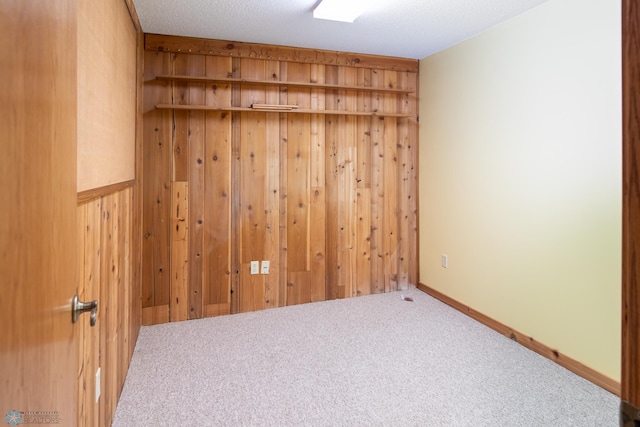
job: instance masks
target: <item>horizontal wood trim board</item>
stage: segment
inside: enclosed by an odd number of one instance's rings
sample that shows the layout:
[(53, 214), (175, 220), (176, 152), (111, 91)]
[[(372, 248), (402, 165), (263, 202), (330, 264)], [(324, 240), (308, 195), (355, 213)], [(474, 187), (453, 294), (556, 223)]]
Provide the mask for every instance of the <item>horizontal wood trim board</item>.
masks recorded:
[(527, 348), (551, 360), (574, 373), (612, 393), (620, 396), (621, 387), (620, 383), (551, 348), (537, 341), (533, 338), (519, 332), (483, 314), (478, 312), (462, 303), (422, 283), (418, 283), (418, 289), (446, 304), (501, 334), (517, 342)]
[(282, 110), (278, 110), (270, 108), (261, 109), (259, 108), (237, 107), (215, 107), (204, 105), (167, 104), (157, 104), (156, 109), (188, 110), (211, 111), (227, 111), (250, 112), (263, 112), (282, 113), (305, 114), (341, 115), (352, 116), (394, 117), (399, 118), (408, 118), (413, 116), (409, 114), (395, 113), (364, 112), (337, 110), (322, 110), (300, 109), (286, 109), (284, 105)]
[(197, 76), (175, 75), (157, 75), (156, 80), (179, 81), (206, 82), (220, 82), (225, 83), (248, 84), (279, 86), (313, 88), (325, 89), (348, 90), (371, 92), (379, 92), (405, 94), (415, 93), (415, 90), (409, 90), (393, 88), (379, 88), (364, 86), (352, 86), (333, 84), (307, 83), (303, 82), (280, 81), (272, 80), (252, 80), (236, 78), (221, 78)]
[(77, 193), (77, 200), (78, 206), (96, 199), (113, 194), (135, 185), (136, 180), (130, 180), (124, 182), (113, 184), (98, 188), (94, 189), (87, 190)]
[(307, 63), (382, 69), (397, 71), (418, 72), (419, 62), (415, 59), (391, 57), (372, 55), (301, 48), (287, 47), (259, 44), (164, 35), (154, 34), (145, 34), (145, 50), (179, 52), (197, 54), (283, 61)]

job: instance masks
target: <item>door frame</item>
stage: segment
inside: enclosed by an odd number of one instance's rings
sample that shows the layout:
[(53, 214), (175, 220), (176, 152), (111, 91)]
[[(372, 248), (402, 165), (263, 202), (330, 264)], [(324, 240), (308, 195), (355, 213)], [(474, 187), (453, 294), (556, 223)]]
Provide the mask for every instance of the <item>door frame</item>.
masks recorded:
[(640, 280), (640, 4), (635, 0), (622, 0), (622, 89), (623, 111), (622, 126), (623, 142), (622, 152), (623, 164), (622, 243), (622, 291), (621, 354), (621, 394), (620, 425), (625, 426), (640, 425), (640, 367), (638, 363), (640, 359), (640, 312), (640, 290), (638, 284)]

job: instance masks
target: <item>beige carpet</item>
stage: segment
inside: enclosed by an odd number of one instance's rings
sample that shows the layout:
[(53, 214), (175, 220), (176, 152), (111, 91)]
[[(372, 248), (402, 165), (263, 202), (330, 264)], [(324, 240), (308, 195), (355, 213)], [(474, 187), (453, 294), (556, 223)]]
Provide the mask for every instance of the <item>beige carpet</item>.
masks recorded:
[[(401, 292), (317, 303), (223, 317), (160, 325), (142, 328), (114, 420), (114, 427), (149, 426), (544, 426), (618, 426), (618, 398), (417, 290)], [(406, 301), (402, 296), (410, 296), (414, 301)]]

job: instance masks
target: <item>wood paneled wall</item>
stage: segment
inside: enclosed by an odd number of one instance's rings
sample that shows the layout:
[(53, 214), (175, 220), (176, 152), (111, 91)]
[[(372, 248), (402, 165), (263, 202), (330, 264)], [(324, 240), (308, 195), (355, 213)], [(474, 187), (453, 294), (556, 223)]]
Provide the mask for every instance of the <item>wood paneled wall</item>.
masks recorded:
[[(78, 8), (79, 19), (78, 42), (80, 52), (78, 56), (78, 103), (84, 110), (78, 117), (78, 151), (85, 150), (88, 156), (79, 156), (81, 169), (89, 172), (78, 175), (78, 188), (84, 190), (78, 194), (77, 220), (78, 256), (78, 295), (81, 301), (98, 300), (97, 326), (91, 328), (87, 314), (75, 325), (80, 329), (78, 380), (79, 384), (77, 426), (111, 426), (141, 325), (141, 291), (142, 145), (142, 93), (143, 35), (132, 0), (102, 0), (98, 2), (82, 0)], [(100, 368), (100, 398), (96, 401), (96, 370)], [(103, 153), (99, 162), (92, 161), (99, 152)], [(92, 173), (102, 178), (98, 180), (90, 178)], [(109, 91), (110, 97), (100, 96)], [(120, 112), (106, 111), (121, 108)], [(93, 143), (100, 140), (100, 148)]]
[[(147, 35), (144, 61), (143, 224), (142, 299), (144, 324), (162, 323), (398, 290), (417, 282), (417, 61), (374, 57), (359, 58), (342, 54), (171, 37)], [(404, 113), (409, 117), (363, 116), (334, 114), (157, 109), (156, 104), (180, 104), (216, 107), (250, 107), (253, 103), (296, 104), (302, 109)], [(330, 84), (365, 87), (407, 89), (410, 93), (384, 92), (223, 82), (196, 82), (156, 80), (157, 75), (181, 75)], [(270, 260), (270, 274), (250, 275), (250, 261)], [(228, 46), (224, 53), (212, 46)]]
[[(81, 255), (78, 260), (79, 298), (83, 301), (99, 300), (98, 319), (95, 327), (90, 327), (88, 318), (83, 318), (78, 324), (81, 339), (80, 350), (79, 425), (110, 426), (112, 420), (136, 342), (141, 320), (140, 289), (136, 271), (135, 241), (137, 234), (134, 225), (135, 187), (128, 187), (122, 190), (78, 205), (78, 245)], [(101, 396), (97, 404), (95, 397), (95, 374), (99, 366), (101, 370)]]

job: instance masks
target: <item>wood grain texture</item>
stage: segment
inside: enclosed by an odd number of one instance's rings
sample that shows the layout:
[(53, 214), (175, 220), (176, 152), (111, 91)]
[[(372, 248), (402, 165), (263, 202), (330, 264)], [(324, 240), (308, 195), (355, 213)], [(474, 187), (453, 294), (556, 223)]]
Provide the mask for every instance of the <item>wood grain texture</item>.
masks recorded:
[(77, 193), (77, 200), (78, 204), (83, 204), (113, 193), (135, 185), (137, 180), (131, 180), (124, 182), (110, 185), (103, 187), (92, 189)]
[[(101, 305), (100, 290), (102, 274), (101, 239), (101, 226), (102, 200), (98, 199), (78, 206), (78, 248), (80, 256), (78, 258), (78, 296), (81, 301), (90, 301), (97, 300)], [(98, 327), (90, 327), (89, 322), (81, 322), (80, 345), (80, 372), (79, 383), (80, 391), (79, 402), (78, 425), (100, 425), (100, 415), (99, 406), (95, 400), (95, 373), (100, 365), (100, 335), (106, 332), (102, 323), (98, 323)]]
[[(205, 152), (204, 171), (204, 221), (203, 302), (205, 317), (230, 313), (231, 291), (231, 130), (231, 113), (223, 112), (221, 113), (206, 113), (204, 133)], [(206, 88), (205, 104), (210, 105), (222, 104), (229, 105), (231, 101), (231, 86), (214, 84)], [(231, 73), (232, 63), (230, 58), (206, 57), (206, 74), (212, 76), (225, 76)]]
[(78, 349), (80, 329), (70, 323), (70, 303), (77, 286), (77, 215), (76, 196), (77, 86), (77, 33), (78, 15), (75, 1), (58, 1), (11, 0), (2, 2), (0, 17), (0, 45), (5, 52), (2, 69), (3, 89), (0, 122), (3, 134), (0, 162), (0, 195), (8, 204), (0, 213), (0, 266), (2, 281), (0, 323), (3, 329), (3, 338), (0, 347), (0, 399), (4, 416), (9, 410), (45, 410), (58, 411), (61, 424), (75, 425), (78, 408)]
[[(186, 50), (154, 50), (145, 51), (145, 108), (144, 185), (151, 195), (145, 198), (145, 243), (150, 245), (146, 252), (145, 277), (158, 283), (157, 263), (161, 264), (166, 237), (159, 235), (172, 210), (162, 206), (169, 178), (184, 177), (189, 189), (190, 226), (187, 287), (190, 299), (190, 319), (396, 290), (417, 280), (415, 248), (418, 240), (415, 232), (417, 184), (416, 166), (417, 126), (417, 73), (357, 65), (328, 65), (320, 61), (289, 61), (274, 57), (228, 55)], [(145, 285), (143, 321), (165, 319), (166, 309), (152, 310), (170, 303), (156, 284)], [(253, 103), (300, 105), (305, 114), (249, 110)], [(190, 110), (147, 110), (155, 101), (173, 97), (176, 105), (189, 97)], [(250, 275), (250, 261), (270, 261), (270, 274)], [(178, 154), (162, 147), (183, 146), (180, 128), (186, 131), (186, 146)], [(177, 72), (183, 77), (175, 79), (153, 77)], [(192, 192), (193, 184), (202, 190), (198, 197)], [(184, 124), (173, 120), (184, 112)], [(162, 272), (174, 278), (174, 271)], [(187, 162), (181, 157), (187, 150)]]
[(449, 297), (422, 283), (418, 283), (418, 289), (439, 300), (501, 334), (517, 342), (527, 348), (553, 361), (580, 376), (614, 394), (620, 395), (621, 389), (621, 385), (616, 381), (551, 348), (537, 341), (533, 338), (515, 330), (475, 310), (456, 300)]
[[(385, 117), (408, 118), (412, 116), (404, 113), (397, 113), (377, 111), (370, 112), (366, 111), (355, 111), (322, 109), (315, 109), (299, 108), (289, 109), (287, 104), (270, 104), (270, 108), (263, 108), (248, 106), (239, 107), (229, 106), (216, 107), (192, 104), (172, 104), (158, 103), (155, 107), (162, 110), (185, 111), (221, 111), (256, 112), (271, 112), (276, 111), (293, 115), (307, 115), (314, 114), (370, 117)], [(277, 105), (284, 105), (284, 109), (278, 110)]]
[[(83, 391), (78, 421), (78, 425), (110, 425), (131, 358), (142, 319), (138, 305), (140, 288), (135, 283), (136, 262), (132, 251), (135, 236), (140, 234), (140, 230), (136, 229), (134, 187), (130, 187), (78, 205), (78, 238), (80, 253), (78, 264), (78, 291), (82, 301), (99, 300), (97, 327), (90, 327), (87, 321), (82, 330), (80, 349), (80, 365), (81, 369), (80, 386)], [(95, 373), (99, 366), (101, 370), (101, 399), (95, 403)]]
[[(88, 189), (77, 194), (78, 272), (78, 293), (83, 301), (98, 300), (98, 320), (95, 327), (90, 327), (87, 316), (81, 323), (80, 364), (81, 373), (79, 377), (81, 409), (78, 414), (77, 426), (107, 426), (111, 424), (142, 322), (142, 304), (143, 258), (154, 250), (144, 251), (143, 234), (143, 135), (153, 138), (160, 116), (168, 116), (169, 112), (160, 112), (144, 104), (144, 91), (155, 93), (154, 102), (168, 102), (171, 98), (161, 96), (161, 86), (143, 87), (144, 41), (133, 3), (126, 1), (79, 2), (79, 18), (83, 23), (78, 29), (78, 39), (85, 56), (78, 58), (78, 102), (80, 106), (78, 137), (87, 139), (79, 142), (79, 149), (89, 150), (91, 159), (100, 158), (99, 166), (86, 158), (79, 158), (79, 169), (105, 177), (111, 173), (125, 170), (130, 179), (105, 186), (86, 185), (82, 174), (78, 178), (78, 189), (83, 185)], [(95, 400), (96, 372), (99, 367), (101, 371), (100, 400)], [(96, 146), (105, 141), (117, 156), (106, 155)], [(155, 303), (155, 292), (153, 286), (145, 288), (151, 304)], [(154, 119), (143, 122), (144, 107)], [(158, 70), (169, 71), (160, 61)], [(169, 127), (170, 122), (163, 122), (163, 126)]]
[(640, 4), (631, 0), (623, 0), (622, 5), (623, 123), (623, 210), (622, 291), (622, 350), (621, 399), (638, 408), (640, 406), (640, 316), (637, 311), (640, 306), (640, 129)]
[[(81, 254), (79, 258), (79, 295), (83, 301), (98, 300), (98, 321), (96, 327), (90, 327), (87, 321), (82, 333), (80, 366), (83, 373), (80, 385), (83, 390), (81, 402), (82, 409), (79, 414), (79, 425), (110, 425), (131, 358), (141, 321), (134, 301), (139, 300), (135, 293), (139, 290), (133, 279), (136, 268), (135, 259), (132, 249), (135, 235), (139, 235), (139, 229), (135, 232), (134, 188), (128, 188), (78, 206), (78, 231)], [(95, 375), (97, 367), (101, 367), (101, 400), (95, 403)]]
[(206, 55), (227, 56), (294, 62), (313, 63), (327, 65), (350, 66), (383, 69), (388, 69), (418, 72), (418, 61), (410, 59), (385, 57), (372, 55), (287, 47), (206, 39), (171, 36), (152, 34), (145, 34), (145, 49), (159, 51), (198, 53)]
[(146, 326), (150, 326), (155, 324), (159, 324), (166, 323), (170, 321), (169, 314), (169, 305), (159, 305), (161, 306), (147, 307), (142, 309), (142, 325)]
[[(371, 165), (371, 211), (370, 215), (371, 233), (371, 293), (385, 293), (385, 285), (383, 224), (385, 203), (384, 195), (385, 161), (384, 153), (385, 149), (383, 139), (384, 121), (380, 118), (373, 118), (371, 122), (371, 155), (370, 159)], [(371, 77), (372, 86), (377, 87), (384, 86), (383, 71), (373, 70)], [(372, 107), (375, 111), (383, 109), (383, 100), (380, 95), (373, 95), (371, 101)]]
[[(287, 246), (297, 250), (288, 252), (288, 272), (305, 272), (310, 271), (309, 239), (310, 235), (310, 206), (310, 117), (306, 115), (299, 118), (291, 116), (287, 117), (287, 169), (287, 233), (288, 239)], [(297, 81), (308, 81), (310, 77), (310, 68), (308, 64), (301, 64), (293, 63), (288, 65), (287, 73), (290, 80)], [(288, 102), (306, 107), (311, 101), (310, 90), (306, 89), (288, 90)]]
[[(188, 181), (189, 167), (189, 146), (188, 142), (189, 130), (189, 110), (173, 110), (173, 123), (172, 128), (173, 134), (171, 139), (172, 145), (172, 159), (171, 163), (172, 167), (171, 181)], [(189, 86), (187, 82), (176, 82), (172, 87), (172, 103), (179, 105), (191, 105)], [(173, 72), (178, 74), (187, 73), (189, 69), (189, 59), (190, 55), (180, 54), (174, 54), (172, 60)]]
[[(211, 76), (211, 77), (200, 75), (183, 75), (179, 74), (163, 75), (157, 75), (155, 78), (159, 80), (178, 81), (188, 81), (205, 83), (236, 83), (240, 84), (245, 83), (255, 83), (267, 86), (280, 86), (290, 88), (303, 88), (320, 89), (341, 90), (345, 89), (354, 90), (361, 92), (378, 92), (382, 93), (387, 92), (400, 94), (415, 93), (413, 89), (381, 88), (375, 88), (359, 83), (356, 85), (350, 86), (338, 84), (328, 84), (319, 82), (314, 78), (309, 82), (288, 80), (282, 81), (277, 79), (277, 74), (274, 73), (275, 77), (270, 80), (262, 80), (235, 78), (230, 78)], [(321, 67), (317, 64), (307, 64), (314, 68)], [(279, 61), (268, 61), (277, 65)], [(366, 73), (367, 69), (359, 69)]]
[(172, 87), (166, 84), (152, 79), (154, 73), (171, 70), (171, 59), (169, 54), (155, 53), (146, 51), (144, 59), (145, 81), (144, 87), (142, 168), (143, 186), (143, 224), (142, 269), (142, 308), (169, 305), (170, 272), (170, 217), (171, 199), (170, 186), (172, 167), (171, 163), (172, 135), (172, 115), (167, 111), (156, 110), (153, 106), (158, 102), (170, 102)]
[(190, 239), (189, 220), (189, 187), (187, 182), (183, 181), (172, 182), (171, 189), (172, 193), (171, 220), (171, 276), (170, 321), (180, 321), (187, 320), (189, 315), (189, 243)]
[[(205, 154), (205, 111), (190, 111), (188, 119), (188, 135), (189, 155), (188, 164), (189, 200), (189, 249), (188, 262), (189, 273), (188, 290), (189, 306), (188, 319), (194, 319), (203, 318), (203, 285), (205, 214), (205, 164), (207, 160)], [(197, 104), (205, 104), (206, 96), (204, 84), (192, 83), (189, 86), (190, 102)], [(202, 55), (189, 55), (189, 72), (204, 75), (206, 71), (206, 58)]]

